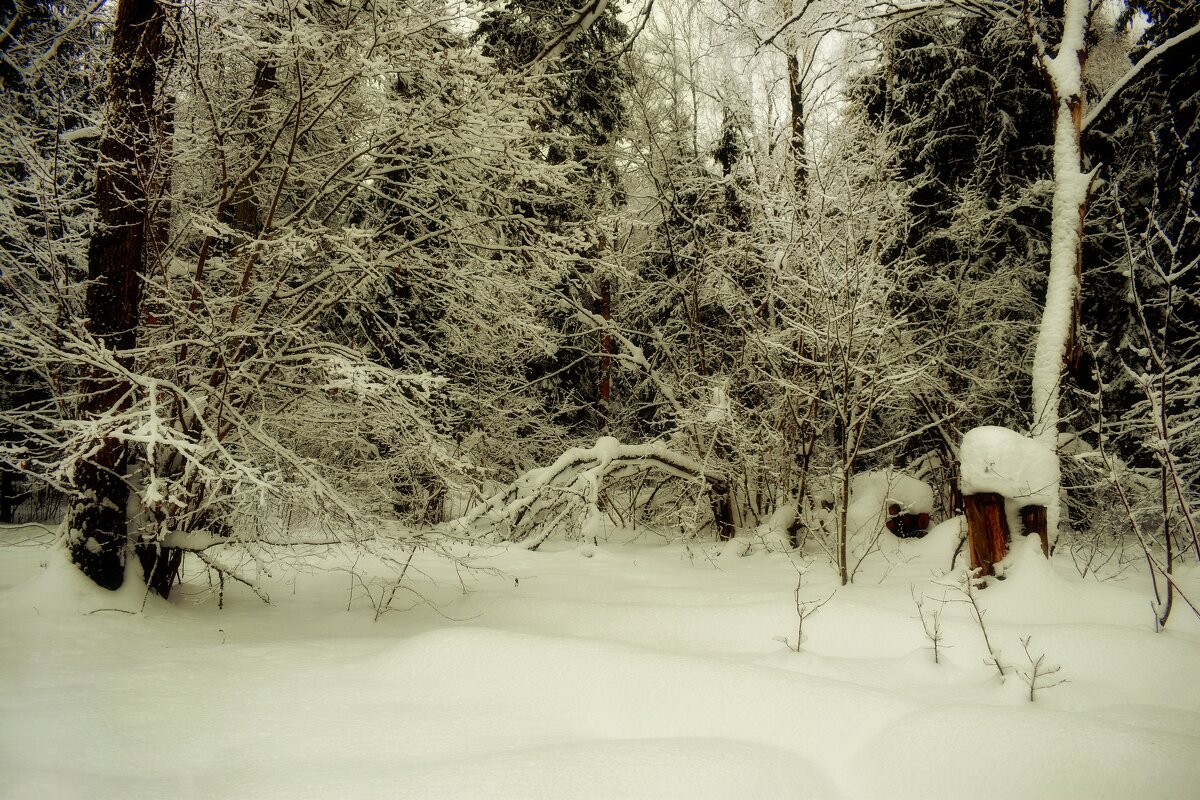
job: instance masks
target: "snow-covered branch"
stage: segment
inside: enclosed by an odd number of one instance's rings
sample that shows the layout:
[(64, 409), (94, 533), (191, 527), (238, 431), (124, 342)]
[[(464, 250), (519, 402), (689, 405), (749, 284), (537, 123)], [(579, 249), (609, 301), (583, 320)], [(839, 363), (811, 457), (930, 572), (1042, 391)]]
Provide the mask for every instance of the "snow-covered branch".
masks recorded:
[(1101, 98), (1093, 104), (1079, 126), (1081, 131), (1085, 131), (1102, 115), (1109, 104), (1152, 63), (1173, 47), (1190, 39), (1200, 33), (1200, 25), (1195, 25), (1163, 42), (1149, 51), (1134, 65), (1112, 84)]

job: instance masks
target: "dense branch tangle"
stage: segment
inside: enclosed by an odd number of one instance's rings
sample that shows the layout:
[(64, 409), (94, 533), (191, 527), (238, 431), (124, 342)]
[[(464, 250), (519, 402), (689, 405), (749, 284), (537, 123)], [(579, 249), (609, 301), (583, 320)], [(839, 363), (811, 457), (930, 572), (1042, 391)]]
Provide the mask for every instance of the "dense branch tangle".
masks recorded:
[[(124, 12), (149, 7), (167, 35), (154, 40), (145, 21), (128, 22), (127, 47), (172, 44), (138, 57), (139, 73), (117, 57), (99, 199), (112, 211), (91, 241), (95, 264), (88, 299), (90, 328), (78, 317), (43, 318), (58, 287), (31, 283), (0, 343), (43, 372), (60, 363), (91, 377), (85, 386), (65, 385), (45, 402), (3, 412), (26, 439), (53, 442), (62, 461), (31, 464), (30, 471), (77, 493), (76, 560), (106, 559), (99, 582), (114, 588), (123, 580), (125, 553), (146, 551), (145, 576), (163, 551), (175, 553), (154, 590), (166, 595), (190, 536), (244, 541), (255, 514), (300, 507), (309, 519), (356, 529), (408, 489), (399, 476), (444, 473), (454, 446), (433, 422), (446, 381), (429, 373), (439, 359), (400, 336), (407, 326), (377, 316), (398, 304), (396, 287), (431, 286), (439, 292), (440, 347), (480, 371), (511, 369), (542, 333), (529, 285), (551, 285), (563, 259), (536, 224), (514, 210), (529, 194), (564, 190), (572, 170), (531, 159), (529, 109), (536, 102), (496, 75), (449, 30), (441, 3), (227, 6), (187, 4), (166, 20), (156, 4), (125, 1)], [(526, 226), (528, 247), (505, 248), (505, 229)], [(466, 352), (487, 339), (458, 334), (483, 325), (494, 343), (474, 357)], [(60, 476), (76, 464), (74, 485)], [(138, 80), (123, 97), (121, 80)], [(110, 238), (130, 238), (118, 249)]]

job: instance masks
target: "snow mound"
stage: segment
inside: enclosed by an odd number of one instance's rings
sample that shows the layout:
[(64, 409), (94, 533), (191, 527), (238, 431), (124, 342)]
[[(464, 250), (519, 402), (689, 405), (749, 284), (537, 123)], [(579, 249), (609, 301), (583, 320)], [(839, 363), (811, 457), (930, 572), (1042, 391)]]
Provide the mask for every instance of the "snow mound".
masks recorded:
[(966, 517), (956, 516), (932, 526), (923, 538), (903, 540), (903, 551), (907, 557), (917, 557), (927, 559), (930, 566), (945, 569), (949, 568), (950, 560), (962, 539), (966, 536)]
[(862, 535), (874, 535), (883, 527), (887, 519), (889, 506), (898, 505), (901, 514), (929, 514), (933, 512), (934, 496), (932, 488), (922, 481), (892, 470), (861, 472), (852, 478), (850, 504), (847, 514), (847, 528), (849, 536)]
[[(1167, 736), (1148, 729), (1093, 719), (1086, 715), (984, 705), (951, 708), (934, 708), (906, 717), (883, 731), (872, 745), (865, 749), (855, 773), (860, 781), (858, 795), (870, 797), (910, 798), (945, 797), (1001, 798), (1040, 798), (1063, 797), (1116, 798), (1143, 796), (1151, 785), (1158, 797), (1192, 797), (1200, 780), (1200, 764), (1194, 756), (1200, 739), (1186, 736)], [(914, 759), (913, 742), (920, 742), (921, 756)]]
[(72, 562), (65, 545), (59, 544), (48, 550), (40, 572), (21, 585), (0, 594), (0, 608), (11, 610), (26, 609), (35, 610), (37, 614), (62, 615), (90, 614), (100, 611), (137, 613), (151, 602), (141, 579), (140, 570), (131, 562), (126, 569), (126, 579), (121, 589), (114, 591), (102, 589), (86, 577)]

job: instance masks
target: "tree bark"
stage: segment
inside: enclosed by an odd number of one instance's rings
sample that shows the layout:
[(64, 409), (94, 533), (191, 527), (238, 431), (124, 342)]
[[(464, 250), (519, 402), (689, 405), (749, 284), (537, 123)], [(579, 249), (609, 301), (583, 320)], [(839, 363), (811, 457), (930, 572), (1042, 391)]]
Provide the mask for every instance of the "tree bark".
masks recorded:
[[(267, 95), (278, 86), (278, 69), (275, 63), (261, 57), (256, 63), (255, 72), (247, 113), (246, 136), (248, 150), (253, 153), (269, 145), (260, 134), (266, 122), (269, 108)], [(262, 211), (258, 201), (258, 186), (262, 179), (260, 168), (244, 174), (232, 192), (233, 201), (227, 209), (227, 220), (234, 228), (250, 237), (256, 237), (260, 233)]]
[[(598, 411), (602, 430), (606, 430), (609, 424), (612, 383), (612, 371), (611, 366), (613, 350), (613, 341), (611, 333), (607, 329), (602, 332), (600, 339), (600, 359), (599, 368), (600, 374), (598, 390)], [(607, 322), (611, 320), (611, 280), (606, 276), (602, 276), (599, 280), (599, 315)]]
[(964, 505), (967, 521), (969, 557), (971, 569), (979, 569), (978, 575), (994, 575), (994, 563), (998, 562), (1007, 554), (1009, 534), (1004, 505), (1004, 498), (996, 493), (980, 493), (964, 496)]
[(713, 517), (718, 541), (726, 541), (733, 538), (735, 531), (735, 527), (733, 519), (734, 503), (732, 483), (728, 482), (713, 487), (711, 497)]
[(138, 543), (136, 551), (147, 587), (154, 593), (166, 599), (178, 574), (182, 562), (183, 550), (162, 545), (158, 543)]
[[(1053, 56), (1048, 55), (1034, 32), (1041, 54), (1041, 63), (1055, 101), (1054, 138), (1054, 185), (1050, 255), (1046, 297), (1036, 342), (1031, 389), (1033, 422), (1031, 434), (1055, 451), (1060, 420), (1061, 385), (1068, 365), (1075, 354), (1079, 309), (1083, 225), (1090, 191), (1090, 176), (1082, 170), (1081, 136), (1083, 112), (1083, 72), (1088, 53), (1087, 34), (1091, 6), (1089, 0), (1065, 0), (1062, 13), (1063, 27), (1057, 53)], [(1059, 519), (1059, 503), (1051, 502), (1046, 510), (1048, 531), (1056, 531)]]
[(1023, 507), (1019, 510), (1023, 529), (1023, 535), (1036, 534), (1040, 537), (1042, 552), (1048, 559), (1049, 555), (1049, 547), (1047, 521), (1047, 509), (1043, 506), (1032, 505)]
[(799, 57), (793, 48), (787, 55), (787, 63), (790, 109), (790, 130), (789, 149), (793, 162), (793, 187), (798, 198), (802, 196), (807, 186), (807, 168), (805, 138), (804, 106)]
[(17, 482), (20, 474), (4, 465), (0, 465), (0, 523), (13, 523), (15, 519), (15, 511), (26, 495), (25, 493), (17, 494)]
[[(851, 476), (849, 459), (844, 456), (840, 479), (840, 489), (838, 501), (838, 513), (836, 543), (836, 557), (838, 574), (840, 585), (845, 586), (849, 582), (848, 559), (848, 511), (850, 496)], [(843, 442), (843, 454), (846, 447)]]
[[(100, 143), (95, 196), (97, 219), (88, 247), (88, 286), (84, 303), (90, 331), (123, 369), (132, 366), (131, 349), (136, 345), (147, 238), (150, 233), (150, 188), (154, 185), (152, 152), (158, 128), (154, 100), (157, 81), (157, 61), (163, 49), (163, 10), (156, 0), (120, 0), (116, 13), (109, 78), (106, 129)], [(87, 576), (103, 588), (118, 589), (123, 582), (125, 557), (128, 543), (127, 510), (130, 494), (124, 475), (128, 457), (125, 443), (110, 435), (95, 442), (89, 454), (75, 465), (74, 481), (78, 492), (69, 510), (69, 545), (73, 560)], [(82, 419), (95, 420), (121, 411), (129, 404), (129, 381), (95, 367), (82, 381), (83, 399), (78, 410)]]

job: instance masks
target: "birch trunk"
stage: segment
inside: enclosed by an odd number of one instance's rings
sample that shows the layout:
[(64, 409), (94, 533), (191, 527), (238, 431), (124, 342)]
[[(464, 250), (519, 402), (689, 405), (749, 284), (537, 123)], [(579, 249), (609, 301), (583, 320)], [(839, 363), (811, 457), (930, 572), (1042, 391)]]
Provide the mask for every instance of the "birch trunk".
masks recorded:
[[(1060, 415), (1061, 390), (1067, 357), (1074, 347), (1079, 306), (1083, 224), (1088, 202), (1090, 175), (1083, 172), (1080, 138), (1083, 115), (1083, 72), (1087, 57), (1086, 35), (1092, 0), (1065, 0), (1063, 11), (1063, 35), (1055, 56), (1042, 53), (1041, 59), (1055, 102), (1054, 139), (1054, 186), (1050, 256), (1046, 298), (1035, 349), (1032, 380), (1032, 436), (1056, 450)], [(1047, 511), (1047, 525), (1052, 537), (1058, 526), (1059, 504), (1051, 504)]]

